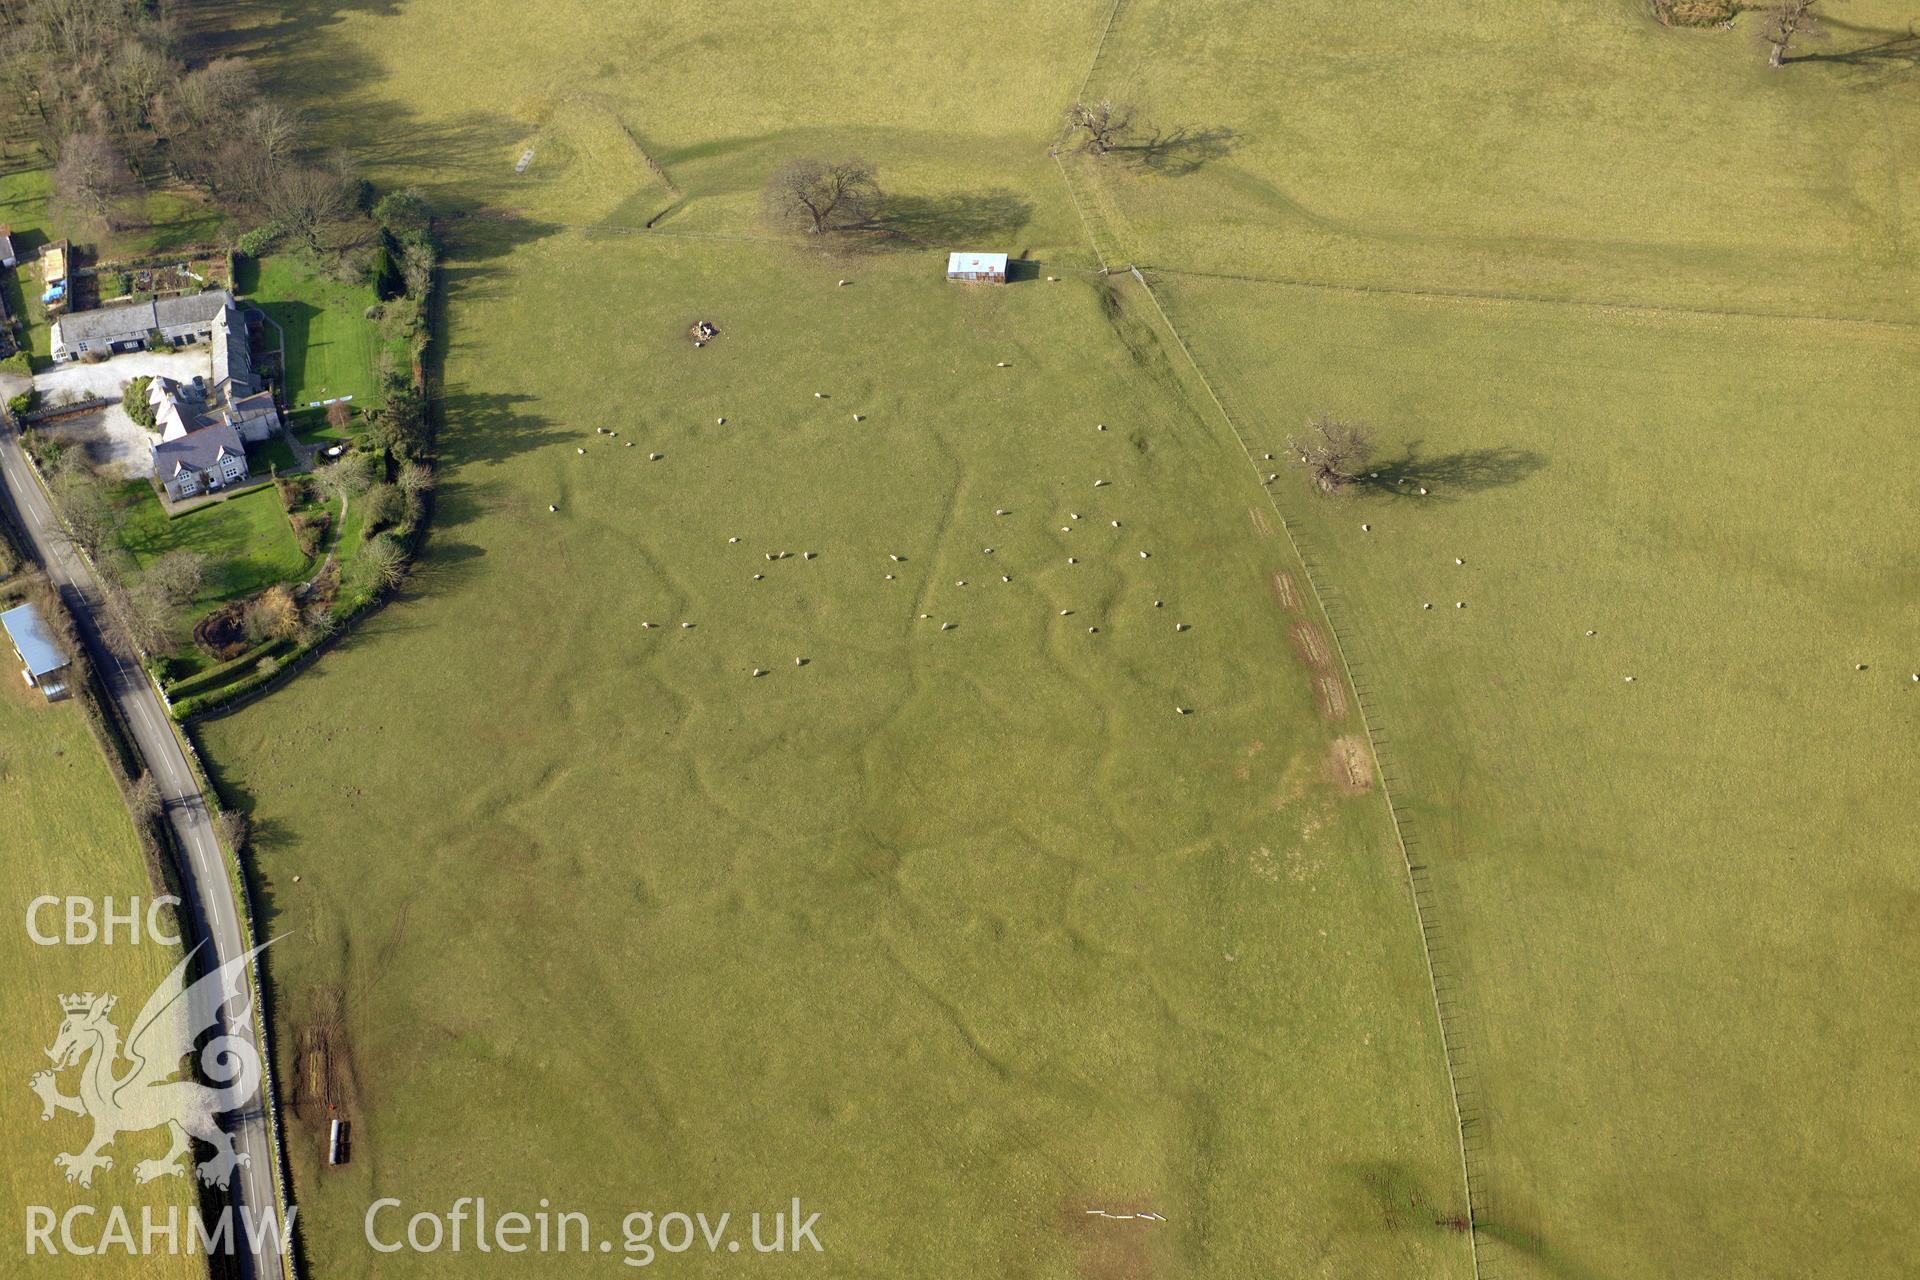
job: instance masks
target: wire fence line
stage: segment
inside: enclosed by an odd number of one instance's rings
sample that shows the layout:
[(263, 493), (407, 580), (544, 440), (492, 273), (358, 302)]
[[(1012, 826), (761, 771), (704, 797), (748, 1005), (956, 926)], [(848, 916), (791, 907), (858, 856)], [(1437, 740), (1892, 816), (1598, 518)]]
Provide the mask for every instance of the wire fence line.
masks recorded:
[(1370, 684), (1361, 680), (1363, 665), (1355, 655), (1358, 640), (1317, 562), (1308, 554), (1299, 524), (1281, 508), (1272, 486), (1259, 476), (1259, 465), (1238, 419), (1217, 388), (1217, 380), (1200, 361), (1172, 318), (1148, 275), (1137, 266), (1129, 268), (1262, 484), (1262, 490), (1304, 572), (1310, 593), (1333, 635), (1333, 649), (1355, 698), (1412, 898), (1435, 1015), (1439, 1027), (1467, 1205), (1467, 1233), (1475, 1276), (1485, 1280), (1493, 1275), (1482, 1256), (1481, 1227), (1489, 1215), (1487, 1118), (1480, 1100), (1465, 1035), (1461, 972), (1446, 944), (1430, 867), (1414, 853), (1418, 840), (1410, 834), (1411, 816), (1395, 796), (1401, 777), (1392, 770)]
[(1808, 323), (1831, 323), (1907, 331), (1920, 330), (1920, 322), (1876, 317), (1582, 298), (1511, 291), (1449, 289), (1352, 283), (1309, 278), (1193, 269), (1154, 264), (1142, 264), (1143, 269), (1159, 275), (1367, 295), (1378, 295), (1455, 301), (1536, 304), (1606, 311), (1627, 311), (1667, 315)]

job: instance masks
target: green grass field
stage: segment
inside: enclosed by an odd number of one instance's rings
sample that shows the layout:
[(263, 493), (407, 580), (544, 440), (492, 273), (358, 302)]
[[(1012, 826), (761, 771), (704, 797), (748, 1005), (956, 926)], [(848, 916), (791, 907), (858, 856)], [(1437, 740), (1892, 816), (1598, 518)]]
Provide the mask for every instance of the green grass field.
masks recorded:
[(241, 258), (236, 283), (241, 293), (263, 310), (275, 324), (267, 329), (269, 345), (277, 328), (285, 343), (285, 399), (297, 409), (312, 402), (350, 394), (360, 404), (370, 397), (379, 337), (364, 313), (376, 300), (372, 287), (364, 282), (344, 283), (321, 276), (295, 254), (275, 254), (263, 259)]
[[(530, 34), (507, 4), (340, 13), (321, 38), (242, 4), (219, 11), (226, 49), (255, 55), (386, 183), (420, 182), (449, 210), (444, 463), (429, 554), (410, 593), (283, 692), (202, 730), (219, 772), (259, 823), (288, 1045), (324, 1029), (361, 1141), (351, 1170), (322, 1173), (315, 1115), (295, 1131), (295, 1176), (319, 1276), (374, 1275), (359, 1219), (375, 1194), (736, 1210), (798, 1194), (822, 1210), (834, 1269), (879, 1275), (1470, 1275), (1457, 1133), (1414, 909), (1380, 785), (1345, 795), (1339, 744), (1364, 730), (1314, 704), (1315, 606), (1258, 477), (1307, 415), (1327, 408), (1377, 425), (1383, 482), (1325, 501), (1287, 474), (1270, 490), (1334, 601), (1458, 989), (1449, 1004), (1481, 1178), (1473, 1245), (1486, 1276), (1901, 1275), (1915, 1250), (1911, 970), (1914, 725), (1913, 481), (1901, 463), (1913, 396), (1916, 79), (1901, 5), (1835, 0), (1822, 55), (1769, 74), (1741, 32), (1661, 30), (1637, 0), (1434, 12), (1380, 4), (1100, 3), (768, 13), (728, 0), (688, 17), (580, 0)], [(928, 245), (1032, 251), (1043, 278), (998, 291), (945, 287), (937, 247), (828, 258), (763, 239), (757, 190), (781, 159), (811, 152), (867, 154), (897, 197), (890, 216)], [(1090, 92), (1133, 100), (1162, 142), (1099, 166), (1045, 152), (1091, 61)], [(1078, 269), (1099, 260), (1150, 268), (1107, 289)], [(378, 1274), (448, 1274), (445, 1259), (398, 1256)], [(1166, 1215), (1151, 1229), (1086, 1216), (1116, 1206)], [(697, 353), (683, 335), (701, 317), (723, 336)]]
[(302, 555), (275, 489), (270, 485), (169, 518), (146, 480), (127, 482), (120, 491), (123, 519), (118, 538), (139, 569), (171, 551), (183, 549), (199, 552), (207, 558), (207, 574), (201, 592), (183, 616), (187, 628), (218, 605), (255, 593), (275, 583), (300, 579), (309, 569), (308, 558)]
[[(13, 1231), (9, 1251), (25, 1250), (28, 1206), (43, 1206), (60, 1215), (77, 1203), (124, 1206), (137, 1228), (143, 1206), (161, 1220), (174, 1208), (184, 1229), (196, 1199), (189, 1181), (171, 1178), (139, 1185), (132, 1176), (134, 1163), (163, 1154), (166, 1139), (153, 1133), (124, 1135), (115, 1145), (115, 1168), (98, 1174), (89, 1191), (69, 1186), (53, 1163), (55, 1153), (80, 1151), (91, 1129), (86, 1121), (66, 1113), (42, 1123), (39, 1100), (25, 1085), (31, 1075), (49, 1066), (43, 1050), (54, 1042), (62, 1017), (59, 996), (84, 991), (114, 991), (128, 1013), (115, 1016), (123, 1025), (179, 959), (179, 950), (153, 944), (127, 945), (122, 933), (114, 946), (38, 946), (24, 927), (29, 903), (41, 895), (113, 898), (121, 911), (132, 896), (148, 902), (153, 894), (141, 851), (116, 787), (76, 703), (50, 705), (20, 682), (9, 650), (4, 682), (0, 681), (0, 894), (8, 920), (0, 935), (0, 963), (7, 975), (0, 998), (10, 1031), (0, 1062), (7, 1085), (0, 1139), (0, 1204)], [(43, 1276), (185, 1278), (206, 1275), (203, 1260), (166, 1255), (132, 1258), (117, 1252), (92, 1258), (17, 1255), (7, 1266)], [(58, 909), (42, 913), (40, 928), (57, 934), (62, 928)], [(89, 1224), (81, 1222), (77, 1235), (89, 1239)], [(91, 1227), (94, 1238), (105, 1225), (101, 1217)]]

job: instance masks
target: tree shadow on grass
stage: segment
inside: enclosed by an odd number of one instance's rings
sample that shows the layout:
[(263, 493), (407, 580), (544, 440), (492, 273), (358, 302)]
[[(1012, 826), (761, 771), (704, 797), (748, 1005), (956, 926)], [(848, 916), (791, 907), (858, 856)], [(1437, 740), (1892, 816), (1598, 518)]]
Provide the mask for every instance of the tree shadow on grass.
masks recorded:
[[(438, 402), (441, 418), (438, 446), (441, 455), (456, 464), (503, 462), (548, 444), (558, 431), (549, 417), (526, 410), (535, 397), (514, 393), (494, 393), (449, 389), (443, 391)], [(436, 493), (436, 523), (448, 503), (449, 492), (458, 487), (449, 483)]]
[(1421, 440), (1410, 440), (1398, 456), (1372, 461), (1357, 485), (1367, 491), (1395, 497), (1442, 500), (1523, 482), (1548, 465), (1546, 457), (1532, 450), (1504, 445), (1435, 455), (1423, 454)]
[(869, 248), (920, 248), (932, 245), (949, 246), (1003, 244), (1013, 240), (1029, 221), (1035, 206), (1011, 190), (997, 189), (981, 192), (932, 197), (887, 195), (866, 229), (880, 234), (870, 237)]
[(1835, 30), (1845, 29), (1855, 31), (1866, 37), (1880, 37), (1857, 48), (1793, 55), (1784, 59), (1787, 64), (1826, 64), (1853, 72), (1853, 89), (1876, 89), (1911, 76), (1920, 69), (1920, 33), (1911, 25), (1904, 31), (1849, 27), (1830, 18), (1824, 24)]
[(1138, 140), (1114, 146), (1109, 153), (1128, 163), (1160, 176), (1175, 177), (1187, 176), (1210, 162), (1226, 157), (1242, 143), (1242, 137), (1225, 126), (1183, 126), (1165, 130), (1157, 128)]

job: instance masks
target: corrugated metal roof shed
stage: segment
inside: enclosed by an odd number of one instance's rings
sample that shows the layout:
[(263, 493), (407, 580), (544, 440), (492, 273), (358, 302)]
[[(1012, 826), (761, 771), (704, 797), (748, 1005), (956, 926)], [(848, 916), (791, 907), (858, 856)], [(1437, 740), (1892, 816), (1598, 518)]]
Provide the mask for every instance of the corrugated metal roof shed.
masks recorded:
[(35, 682), (68, 666), (70, 661), (59, 649), (34, 606), (30, 603), (21, 605), (0, 615), (0, 625), (4, 627)]
[(1005, 274), (1008, 260), (1008, 254), (953, 252), (949, 255), (948, 276), (982, 274)]

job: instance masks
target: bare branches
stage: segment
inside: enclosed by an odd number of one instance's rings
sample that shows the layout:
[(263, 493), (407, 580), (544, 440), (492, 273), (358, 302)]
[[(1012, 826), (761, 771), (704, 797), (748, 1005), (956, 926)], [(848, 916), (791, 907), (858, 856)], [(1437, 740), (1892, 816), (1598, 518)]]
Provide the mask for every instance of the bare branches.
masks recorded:
[(1791, 48), (1797, 40), (1804, 41), (1821, 39), (1826, 37), (1818, 16), (1812, 12), (1819, 0), (1776, 0), (1762, 9), (1762, 22), (1757, 34), (1758, 41), (1768, 51), (1768, 66), (1778, 69), (1783, 65)]
[(1129, 137), (1132, 127), (1132, 108), (1109, 100), (1094, 103), (1075, 102), (1066, 111), (1066, 124), (1070, 133), (1079, 139), (1076, 149), (1103, 156), (1118, 147)]
[(103, 132), (84, 132), (69, 137), (61, 144), (52, 179), (54, 203), (74, 219), (106, 229), (114, 228), (120, 208), (135, 190), (135, 179), (120, 151)]
[(870, 225), (882, 197), (874, 166), (865, 160), (852, 157), (835, 162), (812, 158), (794, 160), (777, 171), (769, 182), (764, 198), (769, 221), (798, 228), (812, 235)]
[(1333, 492), (1358, 479), (1373, 451), (1373, 432), (1363, 423), (1342, 421), (1322, 411), (1308, 423), (1305, 435), (1288, 439), (1287, 447), (1297, 466), (1304, 468), (1323, 492)]

